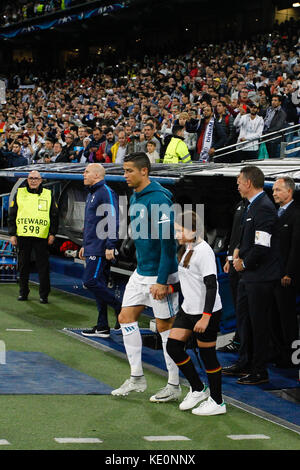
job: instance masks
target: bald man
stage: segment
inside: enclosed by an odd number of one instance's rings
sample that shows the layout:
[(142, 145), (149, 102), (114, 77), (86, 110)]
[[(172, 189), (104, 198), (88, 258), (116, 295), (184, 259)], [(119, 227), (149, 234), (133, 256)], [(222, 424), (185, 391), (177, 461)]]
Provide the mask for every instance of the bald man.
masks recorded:
[[(118, 198), (116, 194), (105, 182), (105, 169), (101, 164), (95, 163), (91, 163), (86, 168), (84, 172), (84, 185), (88, 188), (89, 192), (86, 201), (83, 240), (83, 245), (79, 253), (80, 259), (85, 260), (86, 264), (83, 277), (83, 285), (92, 293), (96, 300), (98, 315), (97, 324), (92, 328), (82, 332), (83, 336), (108, 338), (110, 335), (110, 328), (108, 323), (107, 306), (110, 305), (114, 310), (117, 319), (121, 309), (121, 304), (120, 299), (115, 298), (114, 293), (107, 287), (111, 261), (114, 260), (118, 242), (119, 219)], [(114, 328), (119, 328), (118, 321)]]
[(18, 253), (19, 279), (19, 295), (18, 300), (25, 301), (28, 299), (29, 289), (29, 281), (31, 258), (32, 251), (35, 253), (36, 266), (39, 277), (39, 285), (40, 303), (44, 304), (48, 302), (48, 296), (50, 292), (49, 259), (49, 251), (48, 247), (53, 244), (58, 227), (58, 208), (51, 190), (43, 187), (42, 178), (39, 172), (34, 170), (29, 173), (25, 185), (19, 187), (16, 193), (11, 201), (8, 216), (8, 231), (12, 245), (17, 247)]

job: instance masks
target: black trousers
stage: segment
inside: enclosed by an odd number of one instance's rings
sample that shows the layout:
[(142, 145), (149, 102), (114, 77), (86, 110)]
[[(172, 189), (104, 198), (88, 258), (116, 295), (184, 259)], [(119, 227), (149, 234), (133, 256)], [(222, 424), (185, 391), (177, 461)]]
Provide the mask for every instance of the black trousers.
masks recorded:
[(272, 142), (267, 142), (266, 145), (269, 157), (270, 158), (279, 158), (280, 156), (280, 143)]
[(274, 286), (274, 282), (245, 282), (241, 279), (238, 286), (237, 301), (237, 327), (240, 339), (239, 357), (238, 362), (242, 367), (251, 369), (253, 373), (261, 373), (266, 371), (269, 354), (269, 313), (271, 305)]
[(299, 338), (298, 324), (296, 310), (296, 304), (297, 290), (295, 286), (282, 287), (280, 281), (277, 281), (275, 290), (274, 291), (274, 301), (270, 315), (270, 329), (272, 353), (274, 356), (275, 360), (291, 363), (291, 357), (293, 352), (292, 345), (293, 341)]
[[(232, 264), (230, 265), (229, 276), (229, 280), (230, 288), (232, 296), (233, 304), (235, 309), (235, 313), (236, 313), (237, 307), (237, 300), (238, 286), (240, 278), (240, 274), (233, 268)], [(233, 341), (238, 344), (240, 344), (240, 340), (237, 328), (236, 329), (235, 334), (233, 338)]]
[(32, 253), (34, 253), (35, 257), (36, 266), (39, 278), (39, 293), (41, 298), (47, 298), (50, 292), (49, 258), (48, 244), (48, 240), (34, 237), (18, 237), (18, 256), (19, 282), (20, 295), (27, 296), (29, 292), (29, 288), (28, 285), (31, 265)]

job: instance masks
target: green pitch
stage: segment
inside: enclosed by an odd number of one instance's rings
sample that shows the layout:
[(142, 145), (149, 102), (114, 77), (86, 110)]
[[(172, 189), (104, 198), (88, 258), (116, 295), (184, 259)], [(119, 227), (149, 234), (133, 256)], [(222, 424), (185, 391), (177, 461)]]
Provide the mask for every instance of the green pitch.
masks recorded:
[[(149, 402), (149, 397), (166, 383), (164, 377), (145, 368), (148, 388), (143, 394), (133, 394), (123, 398), (104, 395), (0, 395), (1, 410), (0, 417), (0, 450), (102, 450), (106, 451), (129, 450), (173, 450), (177, 452), (184, 450), (271, 450), (279, 449), (292, 450), (300, 449), (299, 434), (243, 411), (231, 405), (227, 405), (227, 415), (200, 418), (188, 412), (179, 412), (177, 403), (155, 404)], [(30, 300), (26, 302), (17, 302), (17, 285), (0, 285), (1, 296), (0, 315), (0, 339), (4, 342), (7, 351), (35, 351), (44, 353), (68, 366), (97, 379), (113, 387), (117, 387), (130, 375), (127, 361), (109, 352), (104, 352), (60, 332), (64, 328), (80, 328), (93, 326), (97, 315), (95, 302), (53, 290), (47, 306), (39, 304), (37, 286), (31, 285)], [(183, 436), (189, 440), (148, 442), (144, 436)], [(57, 443), (56, 438), (87, 438), (100, 440), (92, 443)], [(264, 435), (265, 439), (231, 440), (228, 435)], [(144, 327), (148, 327), (149, 319), (142, 318), (140, 324)], [(115, 320), (112, 313), (109, 321), (112, 327)], [(184, 394), (189, 390), (183, 385)]]

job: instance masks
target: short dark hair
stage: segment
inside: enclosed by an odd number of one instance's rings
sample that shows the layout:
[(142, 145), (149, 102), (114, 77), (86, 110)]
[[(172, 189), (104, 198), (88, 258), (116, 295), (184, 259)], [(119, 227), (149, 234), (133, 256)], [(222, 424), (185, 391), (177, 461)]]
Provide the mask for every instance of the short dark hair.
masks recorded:
[(281, 104), (283, 99), (281, 95), (276, 94), (272, 94), (271, 98), (278, 98), (278, 99), (280, 102)]
[[(144, 128), (148, 126), (149, 127), (153, 130), (154, 130), (154, 125), (150, 122), (146, 122), (144, 126)], [(153, 120), (151, 118), (146, 121), (151, 120)]]
[(135, 152), (125, 156), (124, 161), (125, 162), (133, 162), (134, 166), (140, 170), (143, 168), (147, 168), (148, 169), (148, 173), (150, 173), (151, 169), (151, 165), (148, 157), (146, 153), (144, 152)]
[(244, 178), (251, 181), (252, 184), (255, 189), (259, 189), (264, 187), (264, 174), (261, 169), (253, 165), (249, 165), (242, 168), (241, 167), (240, 173), (243, 174)]
[(177, 135), (177, 133), (185, 128), (184, 126), (177, 124), (175, 124), (172, 128), (172, 134)]
[(109, 127), (105, 129), (104, 134), (106, 135), (111, 132), (114, 133), (114, 131), (112, 127)]

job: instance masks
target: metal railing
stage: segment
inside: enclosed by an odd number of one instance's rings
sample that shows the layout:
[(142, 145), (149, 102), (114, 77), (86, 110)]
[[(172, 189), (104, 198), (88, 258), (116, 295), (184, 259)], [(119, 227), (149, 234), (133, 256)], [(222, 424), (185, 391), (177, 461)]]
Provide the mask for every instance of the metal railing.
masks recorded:
[(236, 153), (241, 151), (251, 143), (255, 143), (259, 145), (263, 143), (271, 142), (276, 143), (280, 146), (280, 158), (284, 158), (290, 154), (296, 152), (298, 147), (300, 151), (300, 145), (294, 148), (287, 150), (287, 146), (293, 144), (293, 145), (300, 144), (300, 140), (290, 141), (286, 140), (286, 137), (291, 134), (295, 134), (297, 133), (300, 138), (300, 124), (286, 127), (277, 131), (262, 135), (261, 137), (255, 138), (232, 144), (228, 146), (215, 150), (213, 161), (217, 163), (221, 158), (224, 163), (224, 156), (231, 156)]

